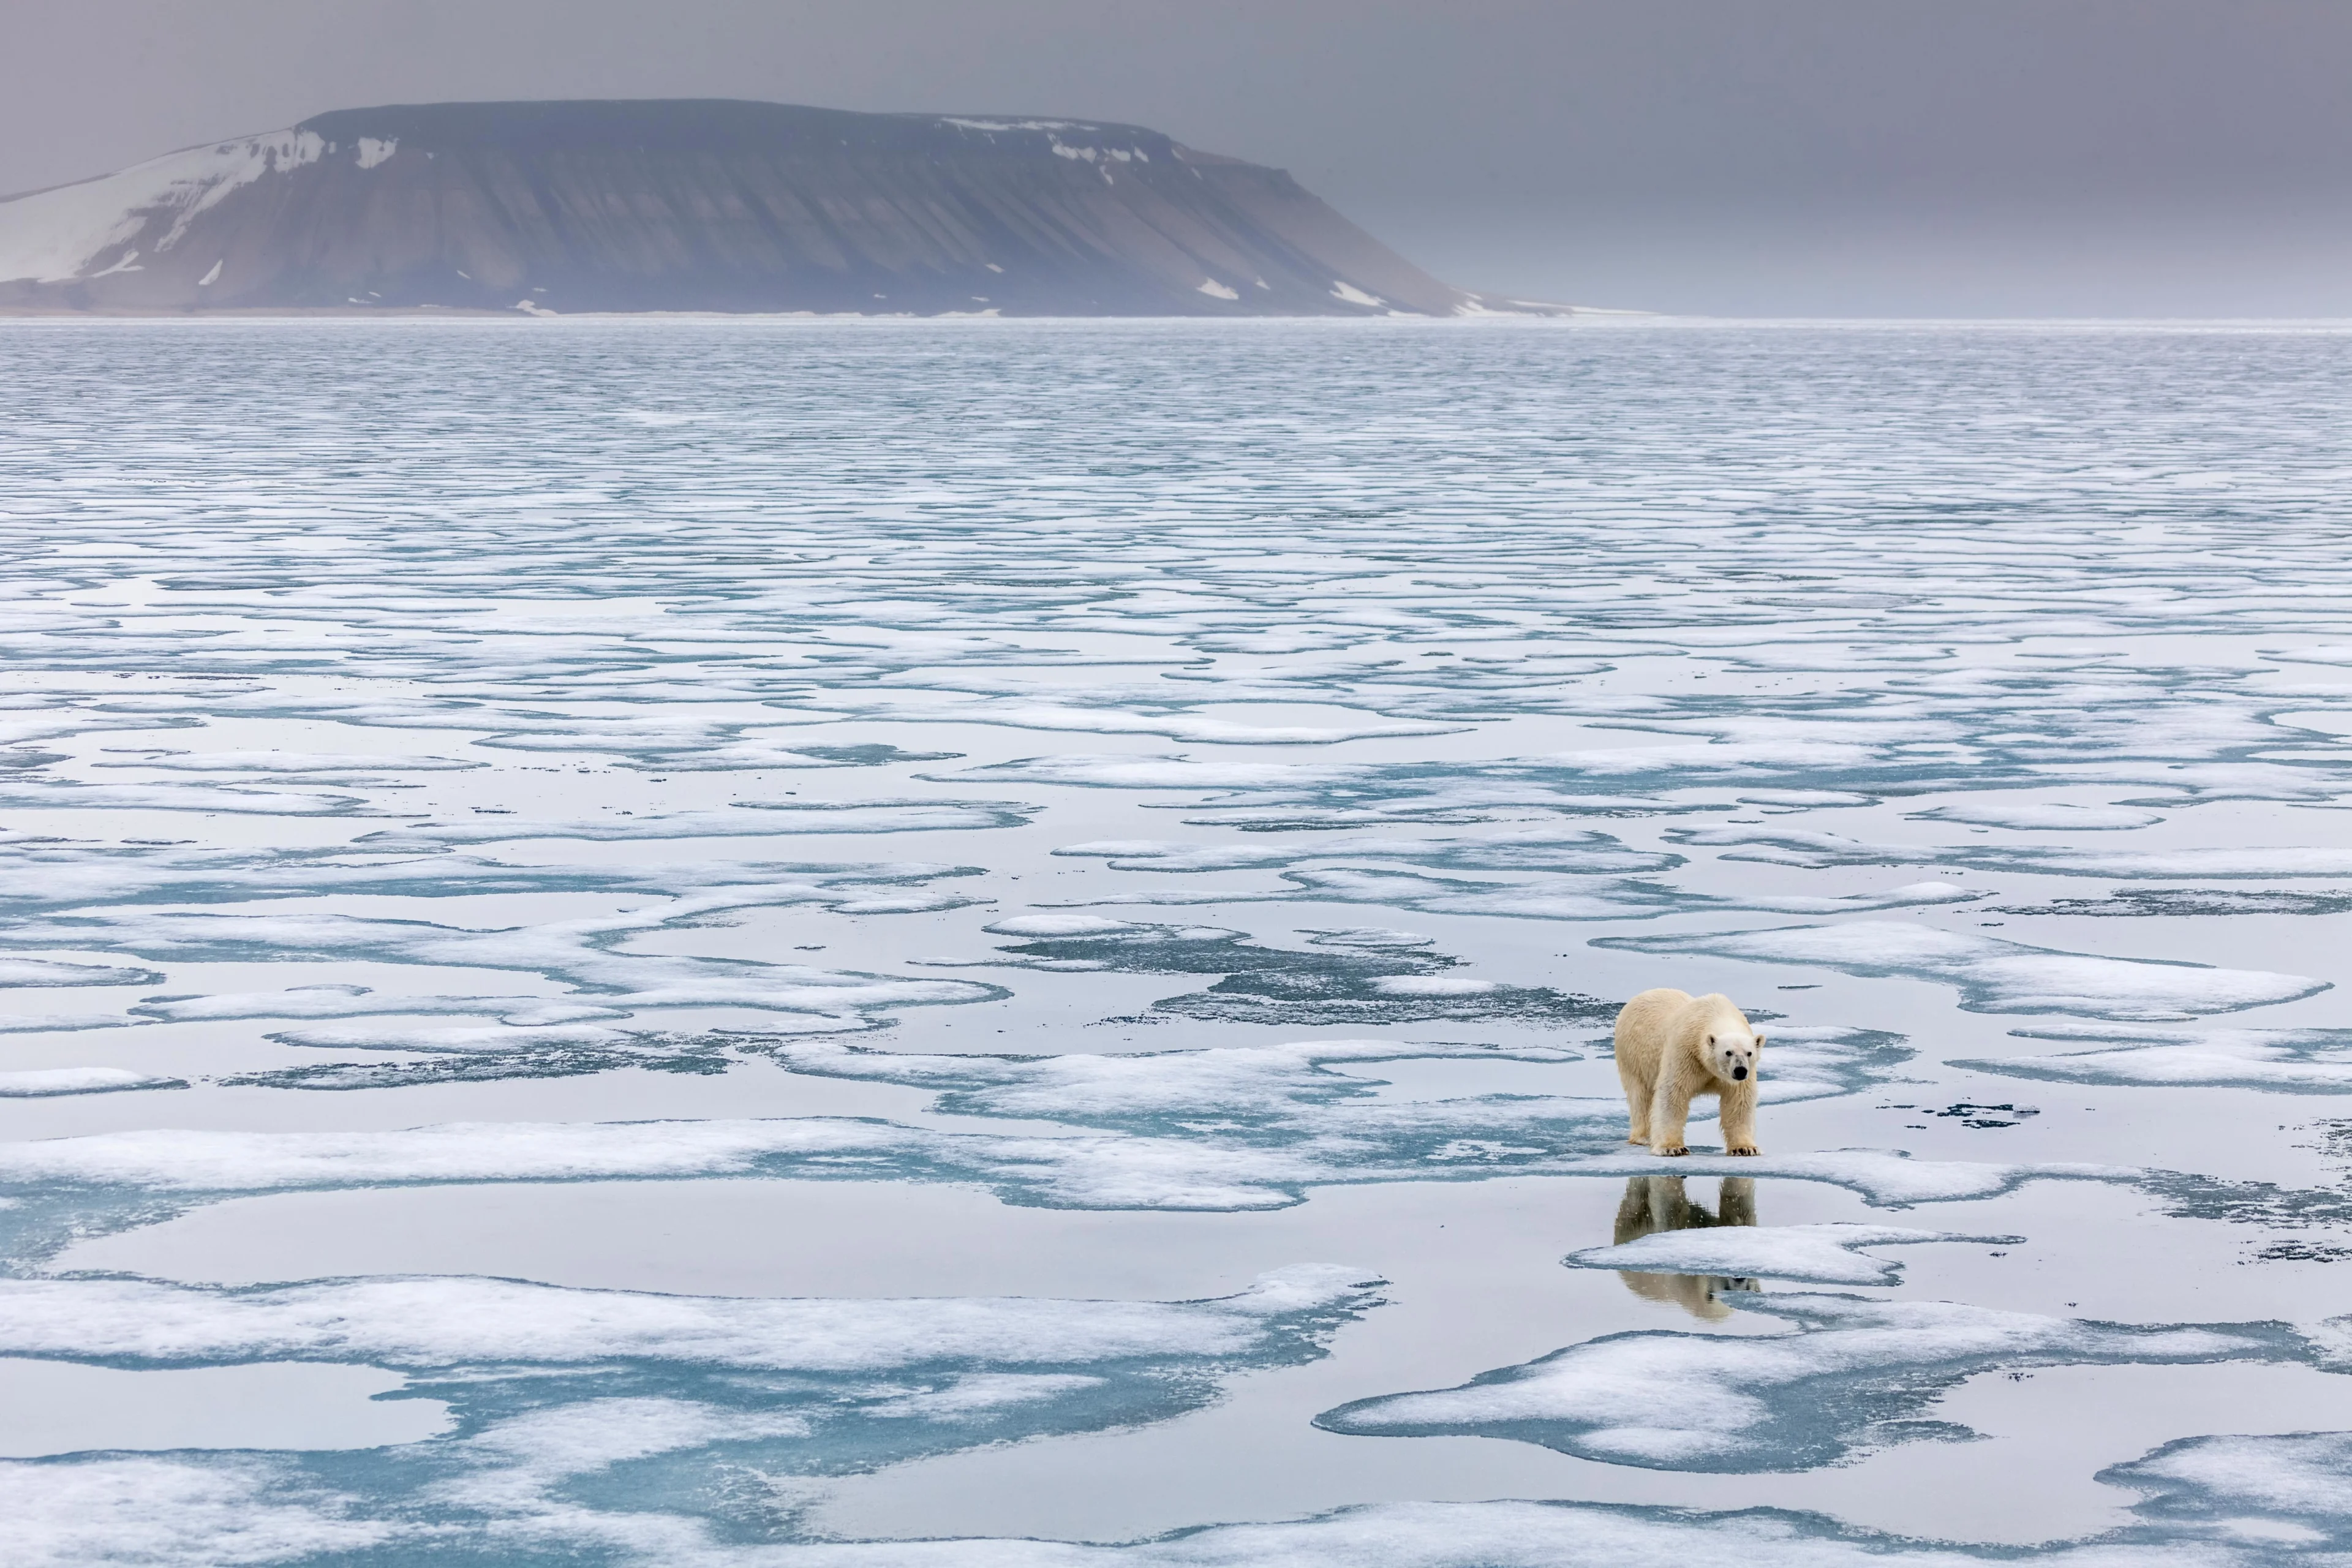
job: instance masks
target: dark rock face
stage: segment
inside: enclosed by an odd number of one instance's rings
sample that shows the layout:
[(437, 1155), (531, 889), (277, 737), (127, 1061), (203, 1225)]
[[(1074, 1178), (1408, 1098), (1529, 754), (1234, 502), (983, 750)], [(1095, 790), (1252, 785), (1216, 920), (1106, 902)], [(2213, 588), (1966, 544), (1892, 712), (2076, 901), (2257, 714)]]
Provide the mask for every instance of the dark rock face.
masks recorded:
[(1514, 307), (1453, 289), (1390, 251), (1277, 170), (1195, 151), (1143, 128), (1082, 121), (861, 113), (721, 100), (405, 105), (330, 112), (287, 130), (177, 153), (110, 176), (0, 201), (0, 306), (68, 309), (436, 307), (539, 310), (1202, 315), (1456, 314)]

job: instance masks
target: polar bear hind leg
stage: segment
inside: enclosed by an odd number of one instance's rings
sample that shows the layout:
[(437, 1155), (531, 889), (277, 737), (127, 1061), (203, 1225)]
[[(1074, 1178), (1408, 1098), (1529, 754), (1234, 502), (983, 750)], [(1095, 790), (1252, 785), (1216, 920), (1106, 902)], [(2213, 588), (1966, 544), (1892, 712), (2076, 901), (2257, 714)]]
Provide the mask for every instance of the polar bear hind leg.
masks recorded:
[(1613, 1039), (1614, 1062), (1629, 1105), (1629, 1143), (1650, 1144), (1654, 1107), (1669, 1032), (1666, 1020), (1692, 1000), (1687, 994), (1666, 987), (1643, 992), (1622, 1008), (1615, 1022)]

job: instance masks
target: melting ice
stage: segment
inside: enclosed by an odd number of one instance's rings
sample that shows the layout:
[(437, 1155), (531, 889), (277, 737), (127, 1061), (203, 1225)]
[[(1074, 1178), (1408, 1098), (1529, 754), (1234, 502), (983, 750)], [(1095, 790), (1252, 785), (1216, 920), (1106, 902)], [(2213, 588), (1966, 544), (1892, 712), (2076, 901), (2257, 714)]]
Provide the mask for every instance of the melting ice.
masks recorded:
[[(30, 1410), (1, 1416), (0, 1505), (28, 1563), (714, 1564), (1750, 1562), (2320, 1563), (2351, 1551), (2339, 1269), (2352, 1255), (2340, 921), (2352, 915), (2352, 616), (2343, 558), (2345, 344), (2335, 329), (1777, 329), (1578, 323), (11, 322), (0, 403), (0, 1354), (158, 1390), (191, 1367), (367, 1367), (451, 1413), (437, 1436), (319, 1451), (58, 1447)], [(1760, 1158), (1630, 1149), (1607, 1039), (1617, 1002), (1657, 984), (1733, 994), (1767, 1033)], [(1999, 1521), (1904, 1512), (1926, 1453), (2006, 1502)], [(827, 1252), (824, 1194), (843, 1194), (899, 1272), (879, 1294)], [(661, 1196), (606, 1226), (552, 1223), (622, 1188)], [(758, 1230), (732, 1222), (746, 1189), (793, 1195)], [(2062, 1463), (2012, 1434), (2056, 1426)]]

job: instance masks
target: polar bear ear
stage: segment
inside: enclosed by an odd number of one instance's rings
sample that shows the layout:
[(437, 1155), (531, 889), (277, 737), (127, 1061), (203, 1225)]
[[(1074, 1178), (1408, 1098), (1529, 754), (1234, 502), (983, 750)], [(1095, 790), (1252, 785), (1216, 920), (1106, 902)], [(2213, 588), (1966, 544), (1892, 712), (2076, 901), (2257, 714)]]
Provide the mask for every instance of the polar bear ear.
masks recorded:
[(1709, 1034), (1706, 1037), (1706, 1043), (1711, 1047), (1717, 1044), (1717, 1037), (1713, 1034)]
[(1760, 1050), (1766, 1044), (1766, 1037), (1759, 1034), (1754, 1034), (1751, 1037), (1754, 1047)]

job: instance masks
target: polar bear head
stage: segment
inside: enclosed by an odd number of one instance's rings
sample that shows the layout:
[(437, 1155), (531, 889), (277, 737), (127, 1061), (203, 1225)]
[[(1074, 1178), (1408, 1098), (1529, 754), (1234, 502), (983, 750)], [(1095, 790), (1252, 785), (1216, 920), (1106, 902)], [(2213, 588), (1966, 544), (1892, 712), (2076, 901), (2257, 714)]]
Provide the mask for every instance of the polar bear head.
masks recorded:
[(1747, 1082), (1758, 1077), (1760, 1065), (1760, 1052), (1765, 1043), (1763, 1037), (1749, 1030), (1719, 1027), (1706, 1034), (1703, 1053), (1707, 1067), (1714, 1075), (1727, 1082)]

